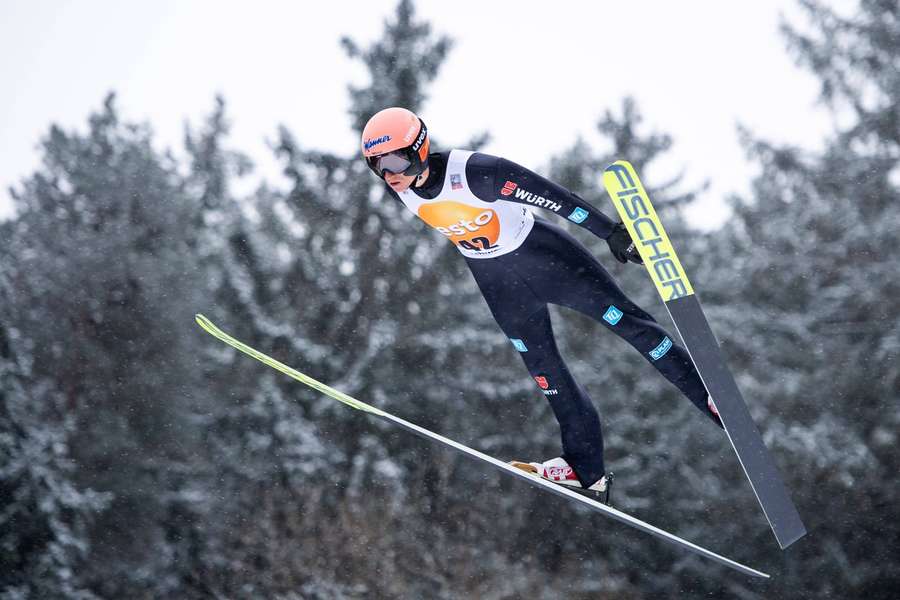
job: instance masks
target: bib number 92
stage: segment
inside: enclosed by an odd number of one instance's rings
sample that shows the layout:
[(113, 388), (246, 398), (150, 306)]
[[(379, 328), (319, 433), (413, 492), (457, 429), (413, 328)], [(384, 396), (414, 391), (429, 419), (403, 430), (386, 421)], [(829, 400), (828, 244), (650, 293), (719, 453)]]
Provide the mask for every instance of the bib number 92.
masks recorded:
[(474, 251), (483, 251), (497, 248), (497, 245), (492, 245), (487, 237), (480, 237), (482, 236), (473, 238), (470, 240), (462, 240), (458, 242), (461, 247), (467, 250)]

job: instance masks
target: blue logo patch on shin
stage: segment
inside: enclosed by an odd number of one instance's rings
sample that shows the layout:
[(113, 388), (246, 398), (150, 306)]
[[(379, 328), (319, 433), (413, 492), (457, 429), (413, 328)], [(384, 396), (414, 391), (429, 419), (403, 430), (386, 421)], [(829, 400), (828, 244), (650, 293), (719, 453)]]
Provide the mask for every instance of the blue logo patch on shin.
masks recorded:
[(588, 218), (589, 214), (584, 208), (576, 207), (573, 211), (567, 218), (572, 221), (579, 224), (583, 222)]
[(650, 357), (655, 361), (659, 359), (665, 355), (669, 351), (672, 346), (672, 341), (666, 336), (658, 346), (654, 349), (649, 352)]
[(526, 345), (521, 339), (517, 339), (511, 338), (511, 341), (516, 350), (523, 353), (528, 351)]
[(603, 319), (611, 325), (615, 325), (619, 322), (622, 317), (624, 313), (616, 307), (614, 305), (610, 305), (608, 309), (604, 315), (603, 314)]

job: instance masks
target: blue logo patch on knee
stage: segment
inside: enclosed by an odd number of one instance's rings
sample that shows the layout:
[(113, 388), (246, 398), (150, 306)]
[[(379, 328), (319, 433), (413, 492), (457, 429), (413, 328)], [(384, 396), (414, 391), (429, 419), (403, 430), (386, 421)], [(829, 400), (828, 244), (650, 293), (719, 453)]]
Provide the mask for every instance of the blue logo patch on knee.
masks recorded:
[(666, 336), (660, 344), (654, 349), (649, 352), (650, 357), (655, 361), (659, 359), (665, 355), (669, 350), (672, 346), (672, 341)]
[(624, 313), (616, 307), (614, 305), (610, 305), (608, 309), (604, 315), (603, 314), (603, 319), (611, 325), (615, 325), (619, 322), (622, 317)]
[(516, 350), (523, 353), (528, 351), (525, 343), (521, 339), (517, 339), (511, 338), (511, 341)]

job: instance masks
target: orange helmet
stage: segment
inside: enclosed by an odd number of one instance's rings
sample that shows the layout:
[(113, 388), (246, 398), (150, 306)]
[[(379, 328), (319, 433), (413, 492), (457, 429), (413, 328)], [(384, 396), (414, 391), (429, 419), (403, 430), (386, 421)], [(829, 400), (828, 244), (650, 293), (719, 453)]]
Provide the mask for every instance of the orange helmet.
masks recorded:
[(365, 126), (362, 135), (362, 151), (368, 165), (378, 176), (383, 178), (385, 171), (407, 175), (419, 175), (426, 169), (430, 143), (427, 128), (423, 121), (412, 112), (401, 107), (391, 107), (380, 111), (371, 117)]

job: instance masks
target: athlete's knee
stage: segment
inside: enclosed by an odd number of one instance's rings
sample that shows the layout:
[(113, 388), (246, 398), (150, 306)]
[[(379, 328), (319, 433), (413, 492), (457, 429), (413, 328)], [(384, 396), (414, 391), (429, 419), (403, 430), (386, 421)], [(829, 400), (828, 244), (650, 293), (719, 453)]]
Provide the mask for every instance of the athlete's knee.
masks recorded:
[(549, 379), (556, 384), (566, 387), (573, 386), (574, 382), (562, 358), (558, 356), (548, 355), (542, 356), (534, 356), (525, 360), (525, 365), (529, 372), (534, 377), (541, 376)]
[(545, 369), (554, 367), (562, 362), (561, 357), (556, 349), (555, 344), (544, 341), (538, 341), (531, 339), (512, 339), (513, 344), (528, 369)]

